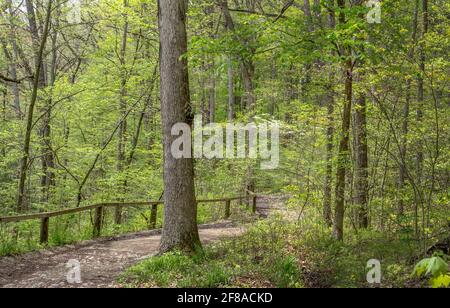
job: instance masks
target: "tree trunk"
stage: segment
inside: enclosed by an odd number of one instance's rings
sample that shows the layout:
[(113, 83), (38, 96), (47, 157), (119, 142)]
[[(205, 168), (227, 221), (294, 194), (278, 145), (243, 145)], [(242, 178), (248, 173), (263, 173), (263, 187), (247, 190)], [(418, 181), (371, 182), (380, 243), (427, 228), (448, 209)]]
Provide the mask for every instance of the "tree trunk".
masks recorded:
[(350, 133), (351, 115), (353, 95), (353, 73), (351, 60), (347, 61), (345, 81), (345, 98), (343, 114), (342, 127), (338, 157), (337, 170), (335, 210), (335, 217), (333, 235), (338, 240), (343, 240), (344, 234), (345, 195), (346, 191), (346, 177), (349, 161), (349, 147)]
[[(126, 188), (126, 179), (122, 179), (124, 168), (126, 152), (126, 144), (127, 122), (125, 116), (127, 112), (127, 81), (128, 79), (126, 65), (126, 56), (129, 24), (127, 14), (124, 14), (124, 22), (121, 46), (120, 51), (119, 58), (121, 71), (120, 72), (121, 78), (119, 94), (119, 117), (124, 119), (121, 123), (119, 129), (118, 136), (117, 161), (117, 166), (116, 168), (119, 175), (119, 202), (123, 202)], [(115, 224), (122, 224), (122, 211), (121, 207), (116, 207), (115, 212)], [(124, 0), (124, 9), (128, 9), (128, 0)]]
[(209, 117), (208, 116), (209, 122), (209, 123), (213, 123), (215, 122), (216, 114), (216, 88), (215, 67), (215, 62), (213, 58), (212, 60), (209, 67), (209, 74), (210, 74), (209, 78), (208, 95)]
[(188, 251), (193, 251), (201, 246), (198, 232), (197, 219), (197, 204), (195, 196), (193, 159), (189, 158), (175, 159), (171, 152), (171, 146), (176, 137), (171, 134), (172, 127), (177, 123), (186, 123), (192, 126), (193, 122), (192, 108), (190, 100), (188, 70), (187, 60), (184, 56), (187, 50), (186, 15), (188, 2), (184, 0), (158, 0), (158, 7), (160, 42), (161, 114), (162, 118), (164, 141), (164, 183), (165, 187), (164, 194), (165, 209), (164, 214), (164, 223), (160, 248), (160, 252), (164, 253), (176, 249)]
[[(51, 132), (51, 125), (52, 105), (53, 103), (51, 94), (50, 98), (45, 101), (45, 107), (43, 121), (41, 131), (41, 136), (43, 144), (42, 155), (42, 168), (43, 174), (41, 177), (41, 184), (43, 195), (43, 201), (48, 203), (50, 196), (50, 188), (56, 185), (56, 177), (54, 172), (55, 166), (55, 157), (52, 149)], [(54, 28), (51, 37), (51, 61), (48, 85), (52, 87), (55, 85), (57, 72), (58, 48), (58, 38), (59, 16), (61, 16), (61, 12), (59, 0), (55, 0), (55, 4), (57, 16), (54, 19)], [(43, 86), (47, 86), (47, 82)]]
[(248, 59), (244, 59), (241, 64), (241, 70), (242, 74), (244, 91), (243, 102), (243, 107), (247, 110), (253, 110), (256, 104), (256, 99), (254, 93), (254, 85), (253, 81), (255, 72), (255, 68), (252, 60)]
[(356, 100), (355, 113), (355, 142), (356, 146), (355, 150), (356, 152), (355, 189), (356, 195), (355, 202), (358, 209), (358, 217), (359, 227), (364, 229), (369, 227), (368, 195), (368, 155), (367, 132), (367, 104), (365, 95), (361, 93), (361, 97)]
[[(328, 126), (327, 130), (326, 167), (326, 173), (324, 195), (324, 205), (323, 212), (324, 220), (328, 227), (333, 226), (332, 211), (332, 187), (334, 146), (334, 135), (335, 131), (334, 124), (335, 97), (334, 86), (334, 81), (335, 77), (334, 70), (331, 63), (329, 63), (329, 82), (327, 92), (327, 116)], [(328, 25), (330, 29), (335, 29), (336, 25), (336, 18), (334, 8), (334, 0), (331, 0), (327, 3), (329, 7), (328, 16)]]
[(228, 56), (228, 119), (231, 123), (235, 118), (235, 93), (234, 88), (235, 86), (234, 81), (234, 77), (233, 60), (231, 56), (232, 55)]
[[(228, 55), (227, 62), (228, 60), (228, 119), (231, 123), (235, 118), (235, 106), (236, 102), (235, 91), (235, 74), (233, 66), (233, 59), (232, 55)], [(234, 31), (234, 24), (230, 14), (229, 15), (228, 7), (227, 3), (219, 3), (219, 4), (224, 15), (225, 16), (224, 21), (224, 26), (226, 30), (230, 32)]]
[[(400, 216), (404, 215), (405, 209), (405, 188), (407, 177), (407, 168), (406, 164), (408, 153), (408, 146), (409, 120), (411, 104), (411, 90), (412, 84), (411, 79), (408, 78), (406, 86), (406, 97), (405, 104), (403, 108), (402, 121), (402, 133), (400, 153), (401, 159), (401, 163), (399, 169), (399, 181), (398, 185), (400, 197), (398, 207), (398, 213)], [(412, 38), (413, 46), (416, 46), (417, 40), (418, 16), (419, 4), (419, 0), (415, 0), (415, 5), (413, 21), (412, 26)], [(414, 47), (411, 47), (408, 57), (412, 63), (414, 60), (414, 54), (415, 52)]]
[[(424, 80), (426, 72), (426, 68), (425, 37), (428, 31), (429, 22), (428, 9), (428, 0), (422, 0), (422, 40), (420, 44), (420, 58), (419, 63), (420, 73), (418, 79), (418, 98), (417, 115), (417, 119), (419, 130), (423, 129), (422, 128), (424, 116), (425, 93), (425, 89)], [(423, 201), (424, 199), (422, 183), (423, 185), (423, 164), (424, 162), (423, 141), (420, 133), (419, 135), (419, 141), (417, 145), (417, 155), (416, 159), (417, 163), (417, 180), (420, 194), (419, 199), (421, 203), (422, 207), (423, 214), (424, 216), (424, 206)], [(416, 230), (417, 235), (420, 230)], [(418, 212), (418, 209), (415, 210)]]
[[(17, 67), (18, 57), (18, 50), (16, 34), (16, 30), (17, 28), (15, 24), (15, 14), (12, 8), (12, 0), (5, 0), (5, 14), (8, 15), (4, 17), (9, 20), (9, 33), (8, 37), (10, 41), (12, 48), (12, 52), (9, 51), (6, 40), (2, 40), (3, 50), (4, 48), (5, 57), (8, 61), (9, 67), (9, 71), (11, 75), (11, 79), (16, 80), (18, 79), (18, 71)], [(13, 106), (18, 119), (22, 119), (22, 113), (20, 101), (20, 88), (18, 83), (14, 82), (11, 85), (14, 98)]]
[[(17, 205), (17, 210), (22, 213), (25, 209), (25, 187), (29, 160), (31, 137), (33, 122), (34, 111), (37, 100), (39, 87), (42, 81), (42, 75), (44, 54), (45, 46), (47, 41), (50, 23), (52, 7), (52, 0), (49, 0), (48, 3), (44, 28), (40, 44), (38, 38), (33, 35), (33, 39), (37, 41), (36, 45), (39, 45), (39, 50), (37, 51), (36, 62), (36, 66), (31, 98), (27, 118), (27, 124), (24, 143), (23, 154), (21, 161)], [(33, 6), (30, 0), (26, 0), (27, 8), (29, 13), (30, 25), (32, 29), (32, 33), (37, 33), (37, 28), (34, 28), (35, 32), (33, 30), (33, 25), (36, 26)]]
[[(15, 17), (12, 7), (12, 0), (7, 0), (6, 5), (8, 10), (11, 30), (10, 35), (11, 44), (14, 52), (10, 56), (10, 63), (11, 75), (13, 79), (17, 79), (18, 75), (17, 73), (18, 51), (17, 41), (16, 34), (16, 28), (18, 28), (14, 25), (14, 21)], [(22, 114), (20, 102), (20, 89), (18, 84), (16, 82), (11, 86), (13, 87), (14, 101), (14, 107), (18, 118), (22, 120)]]
[[(254, 92), (254, 83), (255, 67), (253, 61), (250, 56), (246, 58), (240, 56), (240, 63), (243, 86), (244, 94), (243, 92), (242, 105), (243, 109), (251, 110), (255, 108), (256, 102), (256, 98)], [(236, 38), (243, 46), (247, 46), (249, 42), (247, 42), (235, 32), (235, 25), (229, 10), (228, 4), (227, 0), (216, 0), (221, 9), (224, 16), (224, 20), (225, 26), (227, 30), (231, 31)], [(252, 5), (251, 3), (247, 3), (248, 5)]]

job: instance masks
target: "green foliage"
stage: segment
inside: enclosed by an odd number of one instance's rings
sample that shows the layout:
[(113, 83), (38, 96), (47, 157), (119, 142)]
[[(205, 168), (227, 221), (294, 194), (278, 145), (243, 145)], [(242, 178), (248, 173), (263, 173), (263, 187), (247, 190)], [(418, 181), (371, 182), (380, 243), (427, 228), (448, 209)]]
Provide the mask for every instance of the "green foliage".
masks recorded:
[[(284, 1), (229, 1), (235, 28), (232, 32), (224, 27), (223, 11), (211, 0), (190, 1), (187, 23), (188, 53), (181, 57), (189, 62), (191, 102), (196, 114), (210, 114), (209, 104), (214, 100), (216, 122), (228, 122), (229, 70), (233, 73), (236, 122), (275, 120), (281, 124), (280, 167), (273, 171), (259, 170), (259, 160), (195, 160), (195, 181), (198, 199), (241, 195), (248, 184), (253, 181), (258, 192), (289, 194), (290, 225), (279, 222), (256, 223), (235, 247), (230, 242), (207, 249), (204, 255), (187, 257), (176, 254), (145, 263), (134, 274), (143, 281), (170, 286), (174, 277), (184, 277), (178, 285), (218, 286), (264, 284), (267, 280), (271, 286), (294, 287), (306, 285), (365, 286), (365, 261), (375, 258), (382, 260), (386, 286), (404, 286), (411, 270), (407, 260), (414, 260), (435, 237), (448, 231), (449, 207), (450, 129), (448, 97), (450, 81), (448, 53), (450, 49), (450, 2), (445, 0), (429, 1), (429, 30), (423, 35), (423, 8), (419, 4), (416, 21), (416, 1), (384, 0), (382, 6), (382, 24), (368, 24), (365, 17), (369, 9), (363, 4), (334, 9), (337, 27), (329, 27), (329, 8), (310, 0), (312, 15), (308, 17), (304, 6), (293, 5), (276, 20)], [(26, 187), (27, 214), (75, 207), (80, 189), (82, 205), (104, 202), (157, 200), (163, 191), (163, 153), (159, 95), (157, 2), (153, 0), (129, 0), (126, 8), (123, 0), (100, 0), (82, 3), (80, 23), (72, 20), (70, 2), (61, 2), (52, 15), (51, 35), (45, 49), (47, 79), (51, 81), (52, 65), (56, 64), (54, 81), (40, 90), (34, 118)], [(348, 60), (353, 60), (353, 99), (365, 98), (367, 103), (368, 191), (370, 230), (358, 230), (359, 206), (356, 202), (357, 156), (356, 120), (352, 122), (345, 197), (345, 242), (339, 243), (330, 238), (331, 230), (323, 225), (324, 185), (329, 184), (332, 192), (331, 204), (335, 203), (336, 171), (344, 97), (343, 70)], [(17, 214), (17, 185), (32, 82), (25, 78), (18, 86), (21, 114), (15, 108), (14, 83), (0, 81), (0, 216)], [(14, 66), (20, 79), (32, 74), (35, 52), (25, 16), (19, 2), (12, 1), (12, 10), (7, 9), (9, 1), (0, 1), (0, 74), (10, 78)], [(39, 249), (39, 221), (0, 225), (0, 256)], [(50, 247), (92, 238), (92, 213), (50, 219)], [(114, 225), (112, 210), (106, 213), (103, 236), (147, 230), (150, 209), (131, 209), (124, 210), (124, 224)], [(448, 278), (439, 259), (427, 259), (418, 265), (416, 276), (432, 276), (434, 286), (446, 286)], [(204, 223), (221, 220), (224, 212), (223, 204), (199, 204), (198, 221)], [(251, 86), (257, 103), (249, 110), (245, 105), (244, 63), (253, 68)], [(43, 185), (43, 152), (53, 152), (55, 185)], [(42, 139), (44, 112), (50, 106), (51, 150)], [(233, 204), (232, 218), (241, 222), (249, 221), (245, 205)], [(122, 139), (116, 129), (122, 118), (121, 101), (129, 112)], [(125, 140), (125, 167), (120, 169), (118, 150), (120, 139)], [(35, 1), (37, 16), (44, 17), (43, 1)], [(164, 212), (159, 211), (156, 227), (162, 227)], [(176, 266), (178, 262), (194, 269), (192, 273)], [(325, 181), (329, 166), (331, 170), (331, 183)], [(168, 269), (168, 273), (158, 273), (157, 266)], [(127, 41), (122, 41), (127, 22)], [(345, 14), (345, 23), (338, 20), (341, 13)], [(423, 80), (423, 101), (419, 94)], [(230, 261), (223, 258), (229, 252)]]
[(417, 278), (428, 277), (430, 285), (434, 288), (446, 288), (450, 287), (450, 273), (448, 264), (445, 260), (440, 257), (431, 257), (433, 258), (428, 258), (421, 261), (415, 267), (412, 275)]
[(142, 285), (154, 285), (160, 287), (190, 287), (194, 286), (207, 288), (222, 287), (227, 285), (232, 273), (230, 272), (220, 264), (204, 264), (204, 258), (201, 254), (194, 256), (187, 256), (180, 253), (171, 253), (161, 257), (155, 257), (144, 262), (128, 270), (126, 274), (127, 279), (124, 279), (125, 282), (131, 280), (133, 284)]

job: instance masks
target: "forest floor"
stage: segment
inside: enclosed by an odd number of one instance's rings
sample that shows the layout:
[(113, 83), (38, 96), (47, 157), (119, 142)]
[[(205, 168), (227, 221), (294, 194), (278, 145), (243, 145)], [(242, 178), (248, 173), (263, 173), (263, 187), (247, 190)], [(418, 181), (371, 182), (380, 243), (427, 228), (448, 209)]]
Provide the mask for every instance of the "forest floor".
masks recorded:
[[(141, 261), (157, 254), (160, 241), (160, 230), (150, 231), (94, 241), (88, 241), (75, 245), (71, 245), (14, 257), (0, 258), (0, 288), (102, 288), (121, 287), (116, 281), (120, 274), (129, 267)], [(235, 237), (241, 235), (245, 232), (246, 226), (237, 226), (230, 221), (226, 221), (200, 226), (200, 237), (204, 245), (226, 238)], [(77, 260), (81, 267), (81, 284), (69, 284), (66, 279), (70, 269), (67, 265), (70, 260)], [(269, 196), (258, 200), (258, 214), (263, 217), (267, 216), (271, 208), (272, 200)]]

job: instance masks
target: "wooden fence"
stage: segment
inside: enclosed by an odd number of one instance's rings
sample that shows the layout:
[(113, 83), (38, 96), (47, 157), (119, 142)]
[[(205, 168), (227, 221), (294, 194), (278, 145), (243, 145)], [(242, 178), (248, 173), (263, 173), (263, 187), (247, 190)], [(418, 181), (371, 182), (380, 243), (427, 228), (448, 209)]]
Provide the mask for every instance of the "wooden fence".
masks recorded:
[[(32, 214), (13, 216), (0, 217), (0, 223), (16, 223), (18, 222), (41, 219), (40, 232), (40, 244), (48, 244), (50, 218), (88, 211), (95, 210), (95, 214), (93, 224), (93, 237), (96, 238), (101, 237), (102, 225), (105, 209), (118, 207), (122, 208), (142, 206), (151, 206), (151, 216), (149, 222), (150, 228), (156, 228), (158, 210), (158, 206), (164, 205), (164, 201), (150, 201), (146, 202), (111, 203), (103, 203), (81, 207), (62, 210), (58, 211)], [(225, 202), (225, 209), (224, 218), (227, 219), (231, 216), (231, 202), (238, 200), (242, 201), (245, 200), (252, 201), (252, 210), (255, 214), (257, 203), (257, 195), (255, 194), (243, 197), (223, 198), (217, 199), (197, 200), (197, 204), (204, 203), (212, 203)]]

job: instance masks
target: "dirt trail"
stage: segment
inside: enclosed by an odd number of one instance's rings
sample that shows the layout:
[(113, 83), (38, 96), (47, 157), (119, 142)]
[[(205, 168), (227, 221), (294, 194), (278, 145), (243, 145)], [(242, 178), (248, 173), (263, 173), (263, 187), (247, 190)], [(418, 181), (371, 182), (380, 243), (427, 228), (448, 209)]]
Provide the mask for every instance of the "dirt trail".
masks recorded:
[[(160, 239), (159, 231), (155, 230), (136, 234), (122, 236), (117, 238), (94, 241), (89, 241), (76, 245), (68, 246), (10, 258), (0, 258), (0, 288), (110, 288), (119, 287), (116, 282), (117, 277), (127, 268), (140, 261), (156, 254), (158, 250)], [(245, 232), (245, 228), (233, 226), (231, 222), (223, 222), (215, 224), (200, 226), (200, 235), (202, 242), (206, 244), (226, 238), (237, 236)], [(82, 284), (68, 284), (67, 279), (68, 270), (67, 265), (70, 259), (80, 261)], [(281, 203), (280, 198), (263, 197), (258, 202), (258, 211), (262, 216), (266, 216), (271, 206), (275, 207)]]

